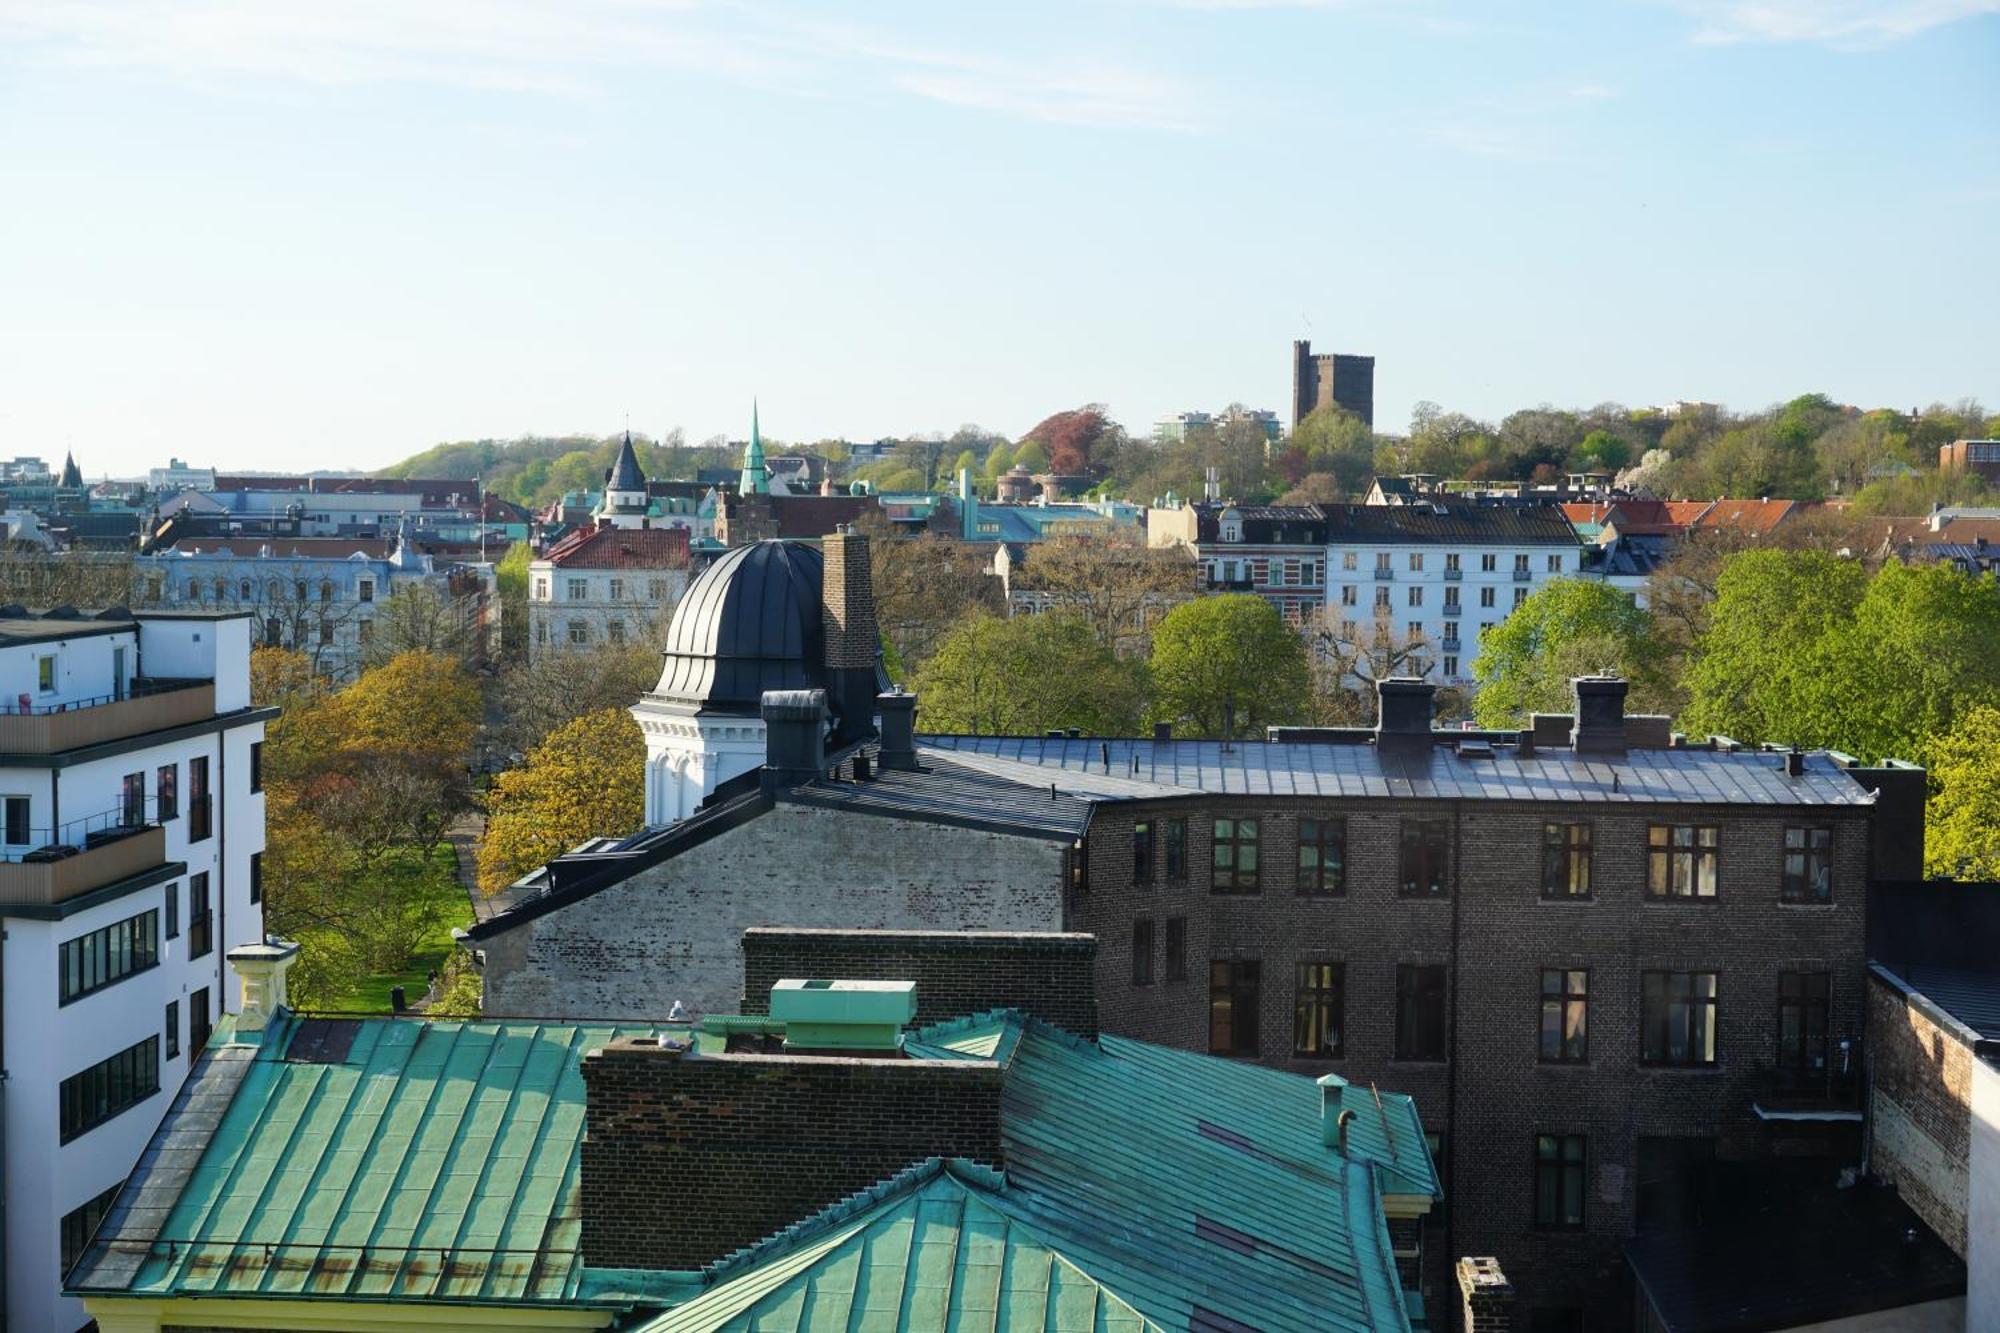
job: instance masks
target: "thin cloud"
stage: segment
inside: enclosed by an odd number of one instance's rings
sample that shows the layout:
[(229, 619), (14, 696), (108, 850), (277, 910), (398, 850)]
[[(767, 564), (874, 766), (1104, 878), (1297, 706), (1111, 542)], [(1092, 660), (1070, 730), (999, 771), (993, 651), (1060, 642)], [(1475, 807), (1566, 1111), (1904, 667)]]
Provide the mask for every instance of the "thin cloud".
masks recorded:
[(2000, 13), (2000, 0), (1680, 0), (1680, 7), (1701, 22), (1693, 37), (1698, 43), (1721, 44), (1753, 41), (1776, 42), (1808, 42), (1844, 47), (1876, 46), (1913, 36), (1930, 29), (1981, 15)]

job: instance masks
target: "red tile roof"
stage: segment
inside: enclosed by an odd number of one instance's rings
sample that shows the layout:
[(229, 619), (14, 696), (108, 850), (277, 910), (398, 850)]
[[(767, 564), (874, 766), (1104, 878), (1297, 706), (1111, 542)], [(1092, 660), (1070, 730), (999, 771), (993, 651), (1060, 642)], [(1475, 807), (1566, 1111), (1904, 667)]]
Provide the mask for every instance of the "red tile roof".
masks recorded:
[(633, 568), (658, 569), (686, 567), (689, 557), (689, 535), (686, 529), (621, 529), (607, 528), (577, 529), (563, 538), (541, 557), (560, 568), (620, 569)]

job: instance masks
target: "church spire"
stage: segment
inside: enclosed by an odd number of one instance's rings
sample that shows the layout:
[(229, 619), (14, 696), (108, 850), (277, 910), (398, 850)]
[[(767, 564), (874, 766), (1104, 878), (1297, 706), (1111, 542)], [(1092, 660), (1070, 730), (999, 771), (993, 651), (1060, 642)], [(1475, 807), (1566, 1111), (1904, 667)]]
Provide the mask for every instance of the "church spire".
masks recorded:
[(769, 479), (759, 430), (757, 404), (753, 398), (753, 419), (749, 442), (745, 454), (739, 482), (739, 495), (769, 494)]

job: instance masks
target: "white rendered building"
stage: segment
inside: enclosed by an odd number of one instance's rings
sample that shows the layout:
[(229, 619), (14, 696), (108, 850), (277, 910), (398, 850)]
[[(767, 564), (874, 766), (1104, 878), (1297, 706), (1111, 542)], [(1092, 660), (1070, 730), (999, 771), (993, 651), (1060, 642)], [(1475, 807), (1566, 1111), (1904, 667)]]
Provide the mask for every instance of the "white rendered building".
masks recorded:
[(69, 1330), (87, 1321), (80, 1304), (60, 1297), (62, 1275), (135, 1163), (218, 1017), (239, 1008), (239, 993), (223, 958), (230, 944), (262, 940), (261, 861), (265, 836), (260, 747), (269, 710), (250, 705), (251, 619), (243, 613), (116, 613), (103, 619), (36, 617), (8, 607), (0, 615), (0, 974), (4, 981), (4, 1138), (1, 1142), (6, 1327)]

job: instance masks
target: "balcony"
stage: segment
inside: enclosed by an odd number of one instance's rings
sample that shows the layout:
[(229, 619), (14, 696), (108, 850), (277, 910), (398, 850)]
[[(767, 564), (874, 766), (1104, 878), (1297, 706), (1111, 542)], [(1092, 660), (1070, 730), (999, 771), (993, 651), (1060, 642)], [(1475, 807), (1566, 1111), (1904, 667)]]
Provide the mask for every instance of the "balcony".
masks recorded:
[(1825, 1058), (1825, 1069), (1758, 1069), (1752, 1081), (1753, 1109), (1760, 1119), (1768, 1121), (1861, 1121), (1860, 1043), (1848, 1039), (1834, 1039)]
[(1373, 572), (1375, 579), (1379, 581), (1393, 581), (1395, 577), (1395, 573), (1393, 569), (1384, 567), (1377, 567)]
[(1458, 617), (1462, 611), (1462, 606), (1457, 603), (1447, 603), (1441, 609), (1442, 616), (1451, 617)]
[(1212, 576), (1206, 580), (1206, 586), (1211, 589), (1238, 592), (1252, 591), (1255, 586), (1254, 580), (1246, 576), (1232, 578), (1221, 576)]
[(1463, 577), (1463, 570), (1456, 568), (1448, 568), (1443, 571), (1442, 576), (1445, 581), (1454, 582), (1462, 581)]
[(8, 847), (0, 854), (0, 906), (14, 908), (47, 907), (133, 877), (166, 863), (165, 830), (142, 812), (114, 811), (64, 825), (53, 838), (44, 830), (28, 830), (30, 846)]
[(1455, 654), (1461, 651), (1461, 640), (1454, 634), (1443, 638), (1440, 643), (1440, 651), (1447, 654)]
[(209, 680), (175, 680), (139, 679), (125, 697), (108, 695), (54, 704), (38, 704), (26, 693), (0, 708), (0, 754), (46, 755), (196, 722), (214, 716), (214, 683)]
[(1532, 574), (1530, 570), (1523, 568), (1515, 568), (1512, 572), (1513, 581), (1518, 582), (1527, 582), (1531, 580)]

